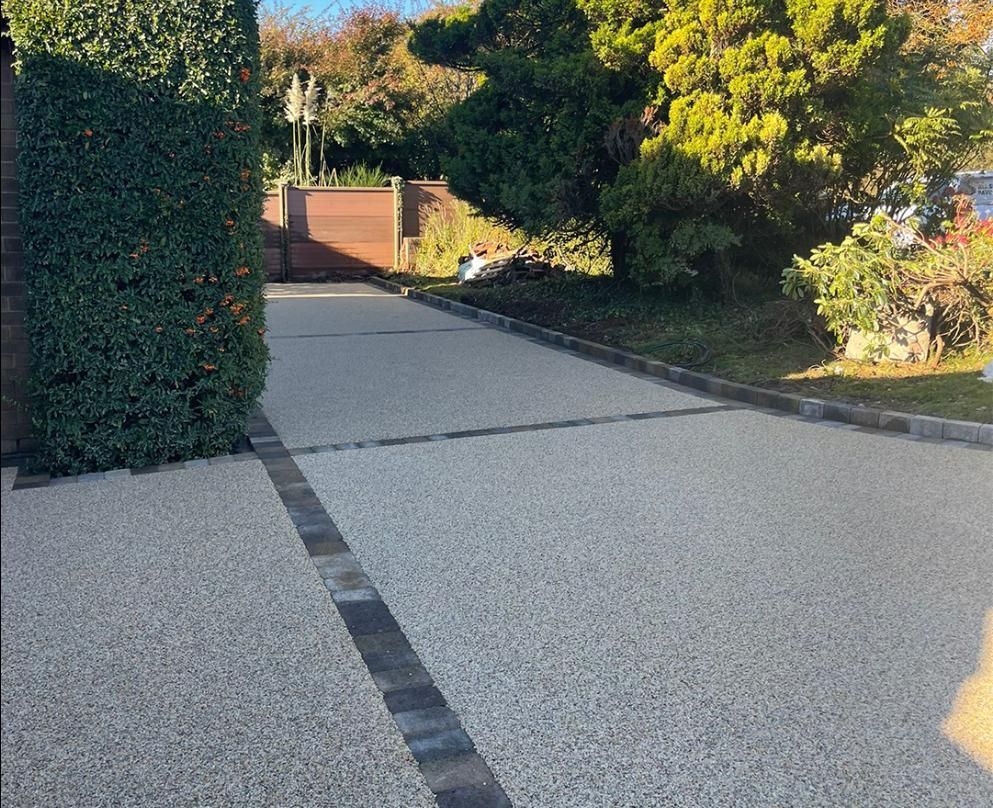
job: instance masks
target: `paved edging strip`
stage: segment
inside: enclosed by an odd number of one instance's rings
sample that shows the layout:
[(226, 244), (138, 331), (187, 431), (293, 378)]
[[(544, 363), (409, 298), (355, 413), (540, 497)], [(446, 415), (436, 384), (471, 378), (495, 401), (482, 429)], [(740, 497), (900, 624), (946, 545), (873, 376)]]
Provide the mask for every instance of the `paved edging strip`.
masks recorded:
[(134, 468), (127, 468), (73, 475), (51, 477), (50, 473), (25, 474), (20, 466), (11, 490), (19, 490), (35, 488), (43, 488), (84, 483), (116, 480), (148, 474), (179, 470), (188, 470), (258, 459), (255, 451), (246, 451), (234, 454)]
[(869, 430), (904, 434), (933, 440), (973, 443), (993, 448), (993, 423), (979, 423), (882, 410), (836, 401), (808, 398), (750, 385), (736, 383), (671, 365), (636, 354), (572, 336), (527, 322), (425, 292), (376, 276), (370, 276), (366, 281), (377, 287), (449, 312), (556, 345), (589, 358), (646, 374), (705, 393), (761, 408), (773, 409), (815, 420), (851, 424)]
[(741, 406), (719, 405), (671, 410), (632, 413), (506, 426), (488, 427), (404, 437), (354, 441), (288, 449), (291, 455), (315, 454), (360, 449), (376, 448), (479, 437), (493, 436), (560, 429), (630, 421), (653, 420), (739, 410)]
[(440, 808), (509, 808), (511, 802), (432, 679), (389, 609), (288, 451), (264, 415), (259, 413), (250, 420), (248, 435), (334, 603), (386, 705)]

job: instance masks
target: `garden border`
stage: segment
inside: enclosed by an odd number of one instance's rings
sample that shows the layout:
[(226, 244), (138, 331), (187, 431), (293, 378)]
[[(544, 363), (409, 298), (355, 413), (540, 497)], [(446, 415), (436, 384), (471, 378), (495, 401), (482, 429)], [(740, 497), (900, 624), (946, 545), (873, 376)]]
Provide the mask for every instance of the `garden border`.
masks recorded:
[(579, 356), (648, 375), (713, 396), (815, 421), (835, 422), (885, 434), (890, 433), (941, 442), (993, 447), (993, 423), (981, 423), (877, 409), (839, 401), (809, 398), (754, 386), (732, 382), (587, 340), (416, 289), (380, 276), (369, 276), (365, 281), (379, 288), (457, 315), (482, 322), (575, 352)]

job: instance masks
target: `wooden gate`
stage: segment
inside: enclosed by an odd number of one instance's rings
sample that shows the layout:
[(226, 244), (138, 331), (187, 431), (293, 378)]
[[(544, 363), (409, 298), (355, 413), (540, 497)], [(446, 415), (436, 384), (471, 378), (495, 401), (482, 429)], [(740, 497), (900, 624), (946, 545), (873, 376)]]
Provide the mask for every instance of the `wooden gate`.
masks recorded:
[(394, 231), (395, 215), (394, 192), (392, 188), (305, 188), (286, 188), (286, 222), (289, 281), (313, 281), (392, 269), (394, 262)]
[(302, 188), (287, 186), (266, 195), (261, 224), (264, 240), (266, 277), (270, 281), (316, 281), (353, 277), (390, 270), (398, 266), (402, 240), (420, 237), (424, 222), (434, 209), (451, 203), (453, 198), (444, 182), (414, 181), (403, 185), (402, 200), (394, 188)]
[(283, 222), (282, 193), (278, 191), (265, 194), (261, 224), (263, 234), (264, 256), (264, 267), (267, 281), (276, 282), (283, 280)]

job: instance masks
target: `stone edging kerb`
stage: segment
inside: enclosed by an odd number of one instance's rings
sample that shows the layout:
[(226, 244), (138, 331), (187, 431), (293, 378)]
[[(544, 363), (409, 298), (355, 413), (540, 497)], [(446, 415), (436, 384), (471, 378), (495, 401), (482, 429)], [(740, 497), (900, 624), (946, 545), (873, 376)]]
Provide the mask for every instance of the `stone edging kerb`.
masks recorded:
[(260, 410), (249, 422), (249, 438), (295, 528), (384, 701), (439, 808), (511, 808), (511, 802), (424, 665), (390, 610), (265, 415)]
[(11, 491), (35, 488), (43, 488), (94, 482), (118, 480), (143, 475), (184, 469), (189, 470), (257, 459), (256, 452), (246, 449), (235, 454), (195, 459), (135, 468), (124, 468), (105, 471), (54, 477), (47, 473), (27, 474), (20, 465), (12, 486)]
[(566, 334), (415, 289), (377, 276), (370, 276), (367, 281), (377, 287), (461, 316), (476, 320), (547, 342), (595, 359), (608, 362), (706, 393), (759, 407), (773, 409), (818, 420), (833, 421), (865, 428), (912, 435), (923, 438), (971, 443), (993, 446), (993, 424), (956, 420), (891, 411), (887, 411), (836, 401), (808, 398), (759, 387), (731, 382)]

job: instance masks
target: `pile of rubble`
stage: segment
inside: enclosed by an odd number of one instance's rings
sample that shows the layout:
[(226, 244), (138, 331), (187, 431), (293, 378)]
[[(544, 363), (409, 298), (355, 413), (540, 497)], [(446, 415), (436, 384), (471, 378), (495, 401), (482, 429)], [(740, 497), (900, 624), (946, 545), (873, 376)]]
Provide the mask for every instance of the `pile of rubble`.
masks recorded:
[(525, 246), (513, 250), (506, 245), (495, 241), (481, 241), (470, 246), (469, 255), (461, 258), (458, 270), (459, 283), (463, 285), (478, 286), (515, 283), (545, 277), (558, 277), (565, 273), (565, 267), (553, 264)]

